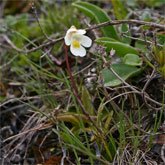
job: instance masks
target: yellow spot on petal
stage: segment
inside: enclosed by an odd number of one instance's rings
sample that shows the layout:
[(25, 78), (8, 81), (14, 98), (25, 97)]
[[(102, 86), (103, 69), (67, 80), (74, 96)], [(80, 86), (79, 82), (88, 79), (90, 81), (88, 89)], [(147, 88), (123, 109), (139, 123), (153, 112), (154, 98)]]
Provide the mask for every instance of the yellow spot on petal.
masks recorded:
[(75, 28), (75, 29), (77, 28), (73, 25), (69, 28)]
[(77, 41), (73, 41), (72, 44), (74, 48), (80, 48), (80, 42)]

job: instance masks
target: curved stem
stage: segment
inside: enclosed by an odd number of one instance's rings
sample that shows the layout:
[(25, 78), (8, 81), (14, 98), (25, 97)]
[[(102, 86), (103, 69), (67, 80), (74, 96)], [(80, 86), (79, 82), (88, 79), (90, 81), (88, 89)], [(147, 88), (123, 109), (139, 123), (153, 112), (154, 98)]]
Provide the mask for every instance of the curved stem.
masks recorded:
[(74, 94), (76, 95), (77, 99), (77, 100), (79, 104), (82, 109), (83, 112), (91, 122), (96, 129), (97, 129), (100, 134), (104, 139), (105, 140), (106, 140), (103, 132), (102, 131), (96, 124), (92, 119), (88, 112), (86, 111), (84, 105), (83, 106), (79, 93), (78, 95), (78, 90), (77, 88), (73, 77), (71, 71), (68, 58), (68, 51), (67, 53), (68, 48), (65, 44), (65, 55), (66, 63), (70, 78), (71, 78), (73, 89), (74, 87)]
[(74, 91), (77, 97), (81, 100), (79, 94), (78, 95), (78, 90), (76, 86), (76, 84), (73, 77), (70, 67), (68, 57), (68, 48), (65, 44), (65, 55), (66, 63), (69, 74), (70, 77), (72, 82), (72, 85), (74, 89)]

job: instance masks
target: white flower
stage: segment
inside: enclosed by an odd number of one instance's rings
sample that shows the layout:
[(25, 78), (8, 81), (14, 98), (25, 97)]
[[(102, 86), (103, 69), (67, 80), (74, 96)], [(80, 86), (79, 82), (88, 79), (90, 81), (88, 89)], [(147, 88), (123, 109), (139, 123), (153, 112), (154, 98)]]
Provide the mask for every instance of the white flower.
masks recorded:
[(92, 42), (92, 40), (88, 37), (84, 35), (86, 32), (85, 30), (81, 29), (76, 29), (76, 27), (75, 26), (71, 26), (70, 30), (69, 28), (68, 30), (65, 37), (64, 36), (65, 44), (68, 46), (70, 46), (70, 50), (73, 55), (83, 57), (86, 55), (86, 49), (83, 47), (87, 47), (87, 48), (91, 46)]

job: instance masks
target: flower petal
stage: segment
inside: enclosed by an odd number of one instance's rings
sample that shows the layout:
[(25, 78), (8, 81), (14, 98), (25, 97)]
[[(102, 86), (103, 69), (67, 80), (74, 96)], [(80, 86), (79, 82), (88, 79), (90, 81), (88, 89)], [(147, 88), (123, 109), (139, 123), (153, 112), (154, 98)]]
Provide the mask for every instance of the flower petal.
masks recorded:
[(86, 55), (86, 49), (84, 47), (80, 46), (80, 48), (74, 48), (72, 44), (71, 45), (70, 50), (73, 55), (83, 57)]
[(68, 34), (72, 32), (77, 32), (78, 30), (73, 26), (69, 29), (68, 29), (66, 34)]
[(81, 38), (81, 42), (80, 40), (81, 45), (83, 45), (85, 47), (90, 47), (92, 43), (92, 40), (88, 37), (83, 35)]
[(65, 43), (67, 46), (71, 45), (71, 40), (70, 40), (68, 35), (67, 34), (64, 38)]
[(77, 30), (77, 33), (80, 34), (85, 34), (87, 32), (85, 30), (81, 29)]
[(64, 38), (65, 42), (65, 44), (69, 46), (70, 44), (71, 46), (71, 41), (73, 37), (71, 36), (78, 33), (77, 32), (78, 30), (74, 27), (76, 26), (71, 26), (71, 28), (67, 30), (66, 34)]

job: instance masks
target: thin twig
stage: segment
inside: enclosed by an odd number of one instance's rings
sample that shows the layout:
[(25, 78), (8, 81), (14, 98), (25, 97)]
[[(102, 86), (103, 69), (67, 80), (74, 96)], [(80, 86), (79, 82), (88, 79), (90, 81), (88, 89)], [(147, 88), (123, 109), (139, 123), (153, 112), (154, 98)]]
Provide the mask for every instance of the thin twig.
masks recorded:
[(146, 93), (142, 93), (142, 91), (139, 91), (132, 86), (130, 85), (117, 74), (113, 69), (109, 62), (108, 63), (104, 57), (103, 56), (103, 60), (105, 64), (105, 66), (107, 66), (111, 71), (123, 84), (127, 85), (130, 89), (138, 94), (139, 94), (148, 100), (160, 106), (159, 110), (165, 107), (165, 104), (162, 104), (154, 100), (148, 96), (147, 95)]
[(43, 29), (39, 21), (39, 20), (36, 10), (34, 6), (32, 6), (32, 9), (34, 9), (34, 13), (38, 24), (42, 32), (46, 39), (50, 40), (48, 41), (54, 41), (50, 38), (49, 38)]
[(4, 17), (3, 16), (5, 6), (7, 1), (6, 0), (2, 0), (1, 2), (0, 9), (0, 18)]
[[(165, 25), (158, 24), (151, 22), (147, 22), (136, 20), (112, 20), (114, 21), (110, 21), (95, 25), (85, 29), (86, 30), (88, 31), (94, 29), (110, 25), (115, 25), (129, 23), (127, 24), (131, 24), (135, 23), (133, 24), (146, 25), (152, 27), (163, 29), (165, 29)], [(53, 40), (50, 41), (39, 46), (23, 52), (27, 54), (35, 51), (36, 51), (44, 47), (51, 46), (49, 45), (54, 45), (54, 44), (59, 42), (63, 40), (65, 38), (63, 37)]]
[(0, 66), (0, 70), (4, 69), (6, 67), (12, 63), (19, 55), (20, 54), (17, 54), (6, 63)]
[(93, 61), (89, 64), (89, 65), (85, 67), (81, 70), (75, 73), (73, 73), (73, 76), (75, 76), (83, 72), (89, 68), (98, 61), (97, 59)]
[(27, 54), (38, 50), (44, 47), (45, 47), (56, 44), (57, 43), (63, 40), (64, 38), (65, 37), (60, 37), (60, 38), (50, 41), (39, 46), (26, 51), (24, 52)]
[(22, 137), (22, 136), (30, 133), (30, 132), (42, 130), (49, 128), (51, 128), (53, 126), (52, 123), (44, 124), (39, 123), (39, 124), (30, 129), (27, 130), (18, 134), (12, 136), (4, 140), (4, 142), (9, 141), (7, 140), (15, 139), (17, 137)]
[[(125, 81), (115, 72), (111, 66), (109, 68), (112, 72), (120, 81), (126, 85), (128, 85), (130, 89), (131, 89), (137, 93), (143, 96), (143, 93), (142, 92), (137, 90), (132, 86), (130, 85)], [(152, 99), (148, 96), (147, 95), (145, 92), (144, 96), (145, 98), (154, 103), (160, 106), (162, 106), (159, 108), (161, 109), (161, 107), (164, 107), (165, 107), (165, 104), (162, 104)]]
[(163, 146), (161, 148), (161, 157), (164, 163), (165, 163), (165, 154), (164, 156), (165, 148), (165, 144), (163, 144)]
[(146, 33), (147, 32), (143, 31), (143, 35), (145, 43), (146, 48), (150, 51), (151, 50), (148, 44), (146, 37)]
[(115, 99), (124, 95), (130, 94), (133, 93), (138, 93), (140, 92), (130, 91), (129, 92), (125, 92), (120, 94), (116, 96), (115, 96), (104, 103), (103, 106), (104, 106), (108, 103)]
[(39, 151), (41, 155), (42, 160), (44, 163), (45, 159), (44, 156), (41, 150), (41, 148), (43, 144), (48, 137), (49, 136), (51, 135), (52, 131), (52, 130), (48, 132), (44, 137), (42, 141), (39, 146)]
[(144, 93), (148, 85), (152, 79), (154, 75), (155, 71), (155, 70), (154, 68), (148, 80), (145, 84), (142, 90), (142, 93)]
[(17, 51), (21, 53), (24, 52), (23, 50), (15, 46), (13, 42), (9, 39), (7, 35), (2, 35), (2, 36), (11, 47)]
[[(150, 44), (152, 44), (152, 42), (147, 40), (146, 41), (139, 38), (137, 38), (125, 35), (126, 34), (122, 34), (123, 37), (127, 38), (138, 41), (143, 42)], [(156, 44), (158, 45), (157, 46), (162, 47), (164, 46), (160, 44)]]
[[(111, 99), (111, 96), (108, 92), (104, 85), (104, 81), (101, 73), (100, 71), (100, 75), (99, 73), (101, 82), (105, 95), (106, 99)], [(111, 103), (120, 113), (121, 109), (120, 108), (112, 99)]]
[(145, 25), (151, 27), (163, 29), (165, 29), (165, 25), (163, 25), (151, 22), (147, 22), (138, 20), (133, 20), (133, 19), (131, 20), (113, 20), (106, 22), (98, 24), (94, 26), (92, 26), (88, 28), (86, 28), (86, 30), (90, 30), (102, 27), (109, 25), (115, 25), (128, 23), (126, 24), (132, 24)]
[[(58, 140), (63, 154), (63, 156), (61, 160), (61, 165), (64, 165), (64, 160), (66, 157), (66, 148), (65, 150), (62, 144), (62, 141), (60, 136), (58, 136)], [(59, 122), (56, 126), (57, 130), (58, 131), (59, 131), (59, 127), (58, 126)]]
[[(12, 98), (4, 102), (0, 103), (0, 108), (6, 105), (6, 104), (11, 103), (18, 101), (24, 101), (34, 99), (41, 99), (42, 97), (49, 96), (53, 96), (58, 97), (59, 96), (59, 92), (58, 93), (53, 93), (41, 95), (32, 96), (26, 97)], [(60, 93), (64, 94), (62, 93), (64, 92), (65, 95), (70, 92), (67, 90), (62, 90), (62, 92), (60, 92)], [(1, 111), (0, 116), (2, 113)]]

